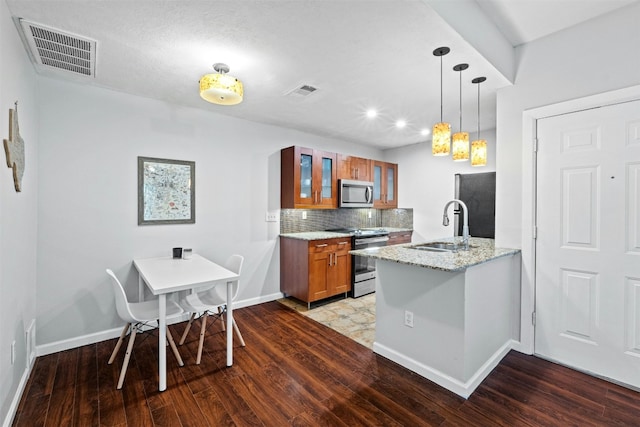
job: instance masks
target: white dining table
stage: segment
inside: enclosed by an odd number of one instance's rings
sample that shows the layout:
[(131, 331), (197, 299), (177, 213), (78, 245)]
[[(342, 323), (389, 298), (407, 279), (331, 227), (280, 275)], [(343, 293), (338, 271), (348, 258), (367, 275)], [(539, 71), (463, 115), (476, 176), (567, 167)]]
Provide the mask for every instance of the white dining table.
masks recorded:
[(166, 301), (167, 295), (178, 291), (191, 290), (210, 285), (216, 282), (227, 282), (227, 323), (226, 327), (227, 343), (227, 366), (232, 366), (233, 360), (233, 345), (232, 324), (233, 320), (232, 299), (233, 282), (238, 279), (239, 275), (197, 254), (193, 254), (189, 259), (177, 259), (170, 257), (163, 257), (140, 259), (134, 259), (133, 263), (139, 274), (139, 300), (144, 301), (144, 287), (148, 287), (153, 294), (158, 296), (159, 306), (159, 391), (166, 390), (166, 330)]

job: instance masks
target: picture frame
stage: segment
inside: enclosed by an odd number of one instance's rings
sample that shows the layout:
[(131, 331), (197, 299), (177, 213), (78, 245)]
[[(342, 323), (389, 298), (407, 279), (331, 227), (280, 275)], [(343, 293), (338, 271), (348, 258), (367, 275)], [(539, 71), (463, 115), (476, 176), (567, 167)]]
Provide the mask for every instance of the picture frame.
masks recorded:
[(195, 223), (195, 161), (189, 161), (165, 159), (139, 156), (138, 161), (138, 225), (187, 224)]

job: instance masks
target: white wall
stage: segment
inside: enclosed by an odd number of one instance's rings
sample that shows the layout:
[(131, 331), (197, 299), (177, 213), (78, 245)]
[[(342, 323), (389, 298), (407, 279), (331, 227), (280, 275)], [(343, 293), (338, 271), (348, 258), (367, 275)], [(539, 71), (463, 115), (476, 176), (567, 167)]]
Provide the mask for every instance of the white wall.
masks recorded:
[[(455, 192), (455, 173), (481, 173), (495, 171), (495, 161), (496, 147), (495, 130), (488, 130), (481, 133), (481, 137), (487, 140), (488, 152), (487, 166), (481, 167), (472, 167), (469, 162), (454, 162), (450, 156), (444, 157), (434, 157), (431, 152), (431, 142), (427, 142), (385, 151), (385, 160), (399, 164), (398, 179), (399, 188), (398, 193), (399, 207), (413, 208), (414, 230), (413, 241), (421, 241), (444, 237), (453, 236), (454, 232), (453, 220), (447, 228), (442, 225), (443, 208), (448, 201), (454, 198)], [(475, 139), (475, 132), (471, 132), (471, 137)]]
[(532, 165), (533, 129), (531, 117), (527, 117), (527, 110), (628, 87), (640, 84), (640, 25), (640, 2), (597, 19), (586, 22), (571, 29), (560, 32), (518, 48), (518, 65), (515, 85), (499, 91), (497, 101), (497, 178), (496, 243), (501, 246), (522, 248), (523, 262), (521, 315), (523, 351), (533, 351), (533, 330), (531, 326), (531, 313), (534, 308), (533, 272), (535, 267), (532, 252), (533, 169)]
[[(60, 347), (60, 342), (120, 327), (105, 269), (110, 267), (126, 286), (132, 299), (137, 296), (137, 274), (132, 264), (133, 258), (169, 255), (173, 246), (193, 247), (194, 251), (221, 263), (232, 253), (244, 254), (245, 261), (239, 301), (248, 304), (279, 296), (279, 255), (277, 242), (279, 223), (265, 223), (265, 211), (279, 209), (280, 189), (280, 149), (292, 145), (309, 146), (327, 150), (376, 158), (382, 157), (378, 150), (237, 119), (206, 111), (183, 107), (84, 85), (40, 77), (40, 160), (37, 299), (38, 345), (53, 351)], [(196, 161), (196, 224), (137, 226), (137, 156)], [(90, 343), (96, 335), (85, 338)]]
[[(38, 116), (35, 86), (35, 74), (26, 54), (5, 3), (0, 1), (0, 133), (3, 140), (8, 138), (8, 112), (18, 100), (19, 130), (25, 142), (25, 168), (21, 193), (15, 193), (11, 168), (7, 168), (4, 149), (0, 149), (0, 337), (0, 422), (8, 425), (14, 407), (17, 402), (16, 395), (25, 384), (27, 368), (25, 330), (35, 317), (36, 269), (36, 233), (37, 227), (36, 214), (38, 189), (37, 185), (38, 169), (38, 135), (37, 128)], [(10, 345), (12, 341), (16, 342), (15, 361), (12, 366)]]

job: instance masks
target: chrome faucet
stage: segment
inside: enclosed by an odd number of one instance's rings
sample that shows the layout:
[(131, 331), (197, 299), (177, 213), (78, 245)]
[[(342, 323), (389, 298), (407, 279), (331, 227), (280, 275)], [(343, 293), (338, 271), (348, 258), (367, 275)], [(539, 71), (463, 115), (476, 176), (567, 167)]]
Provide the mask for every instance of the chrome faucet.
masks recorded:
[(468, 209), (465, 203), (458, 199), (454, 199), (446, 203), (444, 208), (443, 219), (443, 226), (449, 226), (449, 220), (447, 212), (449, 206), (453, 203), (458, 203), (463, 209), (463, 236), (464, 250), (469, 250), (469, 238), (468, 215)]

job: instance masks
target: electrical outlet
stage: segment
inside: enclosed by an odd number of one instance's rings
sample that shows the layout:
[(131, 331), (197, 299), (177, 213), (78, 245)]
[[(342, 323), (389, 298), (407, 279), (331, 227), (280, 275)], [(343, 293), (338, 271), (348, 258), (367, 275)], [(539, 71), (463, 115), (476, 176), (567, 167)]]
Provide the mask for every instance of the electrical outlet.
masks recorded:
[(16, 342), (14, 339), (11, 344), (11, 365), (13, 365), (15, 361), (15, 356), (16, 356), (15, 352), (15, 348)]
[(371, 219), (372, 217), (372, 212), (370, 211), (368, 211), (368, 218)]
[(265, 221), (268, 222), (277, 222), (277, 213), (275, 212), (266, 212)]
[(414, 316), (413, 312), (409, 311), (405, 311), (404, 323), (406, 327), (407, 326), (413, 328), (414, 326)]
[(302, 219), (305, 220), (307, 219), (307, 213), (306, 211), (302, 211)]

